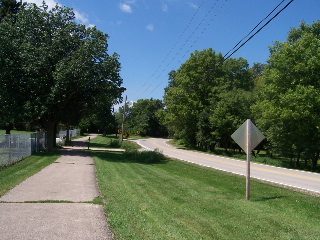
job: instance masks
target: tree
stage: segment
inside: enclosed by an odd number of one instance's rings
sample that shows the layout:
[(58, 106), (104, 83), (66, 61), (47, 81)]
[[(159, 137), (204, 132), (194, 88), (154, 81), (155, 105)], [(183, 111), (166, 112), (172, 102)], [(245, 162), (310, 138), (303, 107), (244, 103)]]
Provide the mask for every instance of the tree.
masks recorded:
[(12, 14), (16, 14), (20, 9), (26, 5), (26, 3), (22, 3), (22, 0), (21, 0), (18, 2), (15, 0), (0, 0), (0, 22), (7, 16)]
[(240, 127), (246, 119), (252, 119), (252, 115), (250, 107), (254, 102), (254, 99), (252, 91), (247, 91), (240, 88), (237, 88), (230, 91), (224, 92), (220, 94), (220, 100), (215, 106), (215, 108), (210, 115), (209, 119), (212, 127), (212, 134), (221, 147), (224, 147), (225, 149), (237, 147), (234, 143), (230, 136), (232, 135), (234, 131)]
[(166, 107), (165, 114), (162, 114), (162, 122), (168, 129), (170, 134), (174, 137), (183, 140), (186, 145), (191, 146), (197, 145), (196, 136), (198, 129), (197, 125), (199, 113), (209, 104), (209, 96), (213, 91), (214, 86), (218, 86), (219, 79), (222, 75), (221, 68), (214, 67), (222, 65), (223, 59), (222, 54), (216, 54), (211, 48), (203, 51), (195, 51), (190, 57), (175, 73), (171, 75), (172, 80), (170, 81), (165, 93), (164, 100)]
[(213, 49), (207, 49), (202, 51), (195, 51), (187, 61), (175, 72), (170, 72), (170, 81), (165, 93), (164, 100), (166, 107), (165, 111), (161, 115), (162, 122), (167, 126), (169, 133), (175, 137), (183, 140), (186, 145), (193, 146), (197, 146), (206, 149), (213, 149), (219, 139), (214, 132), (217, 127), (213, 125), (213, 121), (210, 121), (210, 117), (214, 112), (222, 98), (221, 94), (235, 89), (252, 90), (253, 86), (252, 74), (249, 69), (247, 61), (241, 58), (224, 60), (221, 53), (217, 54)]
[[(1, 34), (0, 41), (1, 46), (0, 53), (1, 56), (0, 61), (1, 70), (3, 78), (8, 79), (15, 78), (19, 78), (19, 74), (21, 73), (19, 64), (20, 60), (19, 57), (14, 54), (18, 50), (18, 46), (12, 41), (12, 37), (14, 37), (7, 34)], [(8, 91), (7, 88), (2, 88), (0, 91), (3, 94), (0, 94), (0, 99), (2, 106), (0, 109), (1, 118), (0, 121), (0, 125), (6, 129), (6, 134), (10, 134), (10, 131), (13, 126), (14, 118), (19, 119), (22, 104), (20, 96), (15, 101), (12, 97), (16, 93), (15, 89), (11, 89), (14, 91)], [(13, 14), (15, 14), (26, 5), (21, 2), (17, 2), (14, 0), (0, 0), (0, 24), (6, 16), (10, 16), (14, 19)], [(11, 85), (10, 81), (5, 81), (7, 86)]]
[(254, 79), (262, 76), (263, 74), (263, 72), (266, 66), (266, 64), (258, 63), (254, 63), (252, 68), (251, 69), (253, 73), (253, 77)]
[(131, 132), (135, 132), (139, 131), (141, 135), (147, 136), (160, 137), (166, 136), (167, 134), (166, 128), (162, 125), (160, 123), (159, 117), (157, 116), (157, 112), (163, 109), (164, 105), (162, 101), (158, 99), (154, 99), (140, 99), (132, 105), (129, 109), (129, 113), (127, 119), (127, 127)]
[(277, 41), (270, 49), (271, 55), (264, 73), (263, 99), (254, 107), (254, 109), (258, 123), (265, 132), (266, 136), (270, 143), (269, 147), (276, 152), (295, 159), (297, 164), (300, 164), (299, 159), (303, 158), (307, 161), (311, 160), (313, 169), (315, 169), (319, 158), (320, 148), (318, 143), (320, 139), (320, 123), (318, 114), (320, 109), (320, 99), (319, 95), (320, 87), (319, 75), (320, 69), (320, 22), (316, 22), (309, 26), (305, 23), (301, 23), (300, 28), (291, 30), (288, 35), (287, 41), (282, 43)]
[[(83, 25), (76, 24), (74, 20), (74, 13), (68, 8), (57, 6), (50, 10), (45, 4), (40, 7), (30, 4), (16, 14), (14, 24), (11, 17), (6, 17), (0, 25), (0, 32), (7, 32), (6, 36), (0, 37), (1, 50), (5, 44), (9, 44), (15, 51), (11, 51), (12, 55), (0, 59), (6, 64), (2, 65), (7, 70), (0, 74), (1, 87), (10, 93), (15, 91), (17, 97), (12, 102), (22, 102), (23, 118), (27, 121), (31, 121), (38, 124), (46, 129), (48, 136), (48, 148), (50, 152), (54, 146), (56, 126), (59, 122), (67, 125), (79, 123), (82, 117), (92, 114), (97, 106), (103, 103), (109, 106), (120, 97), (125, 88), (121, 88), (122, 80), (119, 75), (120, 67), (117, 54), (111, 55), (107, 54), (108, 36), (95, 28), (87, 28)], [(12, 61), (18, 62), (18, 74), (9, 74), (13, 71), (10, 65)], [(10, 113), (9, 99), (5, 108), (6, 112)], [(1, 90), (1, 98), (8, 98)]]

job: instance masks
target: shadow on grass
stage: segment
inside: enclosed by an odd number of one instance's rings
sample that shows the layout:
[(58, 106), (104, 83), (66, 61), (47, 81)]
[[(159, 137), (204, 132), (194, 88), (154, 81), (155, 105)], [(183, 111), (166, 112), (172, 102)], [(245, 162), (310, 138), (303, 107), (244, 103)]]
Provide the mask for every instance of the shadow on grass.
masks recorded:
[(256, 202), (265, 201), (272, 200), (284, 198), (287, 198), (287, 196), (275, 196), (271, 197), (262, 197), (254, 200), (252, 200)]
[[(115, 140), (111, 140), (113, 141), (109, 141), (111, 142), (107, 144), (101, 143), (94, 143), (90, 142), (89, 146), (93, 148), (119, 148), (121, 147), (121, 143), (120, 145), (119, 141)], [(86, 146), (88, 146), (88, 143), (86, 143)]]
[(143, 151), (131, 150), (133, 151), (119, 152), (112, 152), (94, 151), (90, 151), (89, 153), (92, 157), (96, 157), (100, 159), (105, 161), (116, 162), (139, 163), (142, 164), (162, 164), (166, 163), (170, 160), (164, 156), (161, 152), (157, 151)]

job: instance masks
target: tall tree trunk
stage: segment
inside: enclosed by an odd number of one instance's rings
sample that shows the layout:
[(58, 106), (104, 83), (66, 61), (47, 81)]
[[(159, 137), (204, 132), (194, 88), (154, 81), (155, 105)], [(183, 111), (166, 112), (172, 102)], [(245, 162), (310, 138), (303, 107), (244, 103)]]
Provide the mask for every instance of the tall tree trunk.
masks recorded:
[(53, 146), (55, 149), (57, 145), (56, 142), (56, 137), (57, 131), (58, 123), (56, 120), (54, 126), (53, 142)]
[(316, 155), (312, 160), (312, 171), (316, 171), (317, 170), (316, 167), (317, 169), (317, 165), (319, 158), (319, 153), (320, 155), (319, 150), (316, 154)]
[(70, 142), (71, 142), (70, 133), (70, 127), (68, 124), (66, 132), (66, 142), (68, 146)]
[(297, 155), (296, 164), (297, 168), (298, 167), (300, 166), (300, 160), (301, 152), (299, 151)]
[(47, 130), (46, 128), (47, 134), (47, 148), (48, 152), (52, 152), (54, 149), (56, 145), (56, 130), (57, 124), (55, 120), (49, 120), (47, 124)]
[(8, 124), (5, 128), (6, 132), (5, 134), (11, 134), (12, 126), (10, 123), (9, 126)]

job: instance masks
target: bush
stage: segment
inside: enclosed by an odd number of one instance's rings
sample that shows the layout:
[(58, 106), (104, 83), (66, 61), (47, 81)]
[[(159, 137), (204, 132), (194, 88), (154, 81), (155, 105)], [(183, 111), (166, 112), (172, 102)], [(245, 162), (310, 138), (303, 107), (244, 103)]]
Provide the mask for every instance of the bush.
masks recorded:
[(155, 151), (144, 151), (130, 150), (126, 150), (124, 156), (126, 160), (126, 161), (130, 161), (140, 163), (151, 164), (164, 163), (167, 159), (162, 153), (162, 152), (157, 149), (153, 150)]
[(120, 148), (121, 146), (120, 141), (116, 139), (111, 139), (108, 145), (108, 147), (113, 148)]
[(133, 142), (127, 141), (123, 141), (120, 145), (119, 147), (126, 150), (127, 151), (131, 151), (139, 149), (140, 147), (139, 145)]

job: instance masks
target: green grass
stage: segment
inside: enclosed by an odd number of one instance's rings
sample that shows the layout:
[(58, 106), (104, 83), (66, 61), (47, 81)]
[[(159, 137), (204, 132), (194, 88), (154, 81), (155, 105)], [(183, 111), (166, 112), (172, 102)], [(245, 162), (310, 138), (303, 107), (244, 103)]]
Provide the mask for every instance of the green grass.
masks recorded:
[(40, 171), (40, 170), (54, 162), (61, 155), (56, 152), (54, 153), (39, 153), (26, 158), (19, 162), (11, 166), (4, 168), (0, 170), (0, 196), (4, 195), (8, 191), (29, 177), (30, 177)]
[[(23, 131), (15, 130), (11, 130), (10, 133), (13, 134), (23, 134), (36, 133), (33, 131)], [(5, 130), (1, 130), (0, 128), (0, 134), (4, 134), (7, 132)]]
[(149, 136), (135, 135), (130, 135), (129, 139), (147, 139), (151, 137)]
[(111, 227), (115, 233), (116, 239), (171, 239), (262, 239), (319, 239), (320, 233), (320, 198), (269, 185), (252, 180), (251, 201), (245, 200), (245, 178), (188, 163), (172, 160), (162, 160), (155, 164), (143, 158), (149, 158), (153, 155), (140, 155), (135, 152), (91, 152), (96, 162), (98, 181), (102, 196), (107, 203), (105, 207)]
[(125, 140), (121, 143), (119, 140), (119, 138), (117, 138), (113, 135), (104, 137), (100, 135), (90, 140), (90, 148), (120, 148), (128, 150), (135, 150), (141, 148), (138, 144), (131, 142), (127, 142), (129, 141)]

